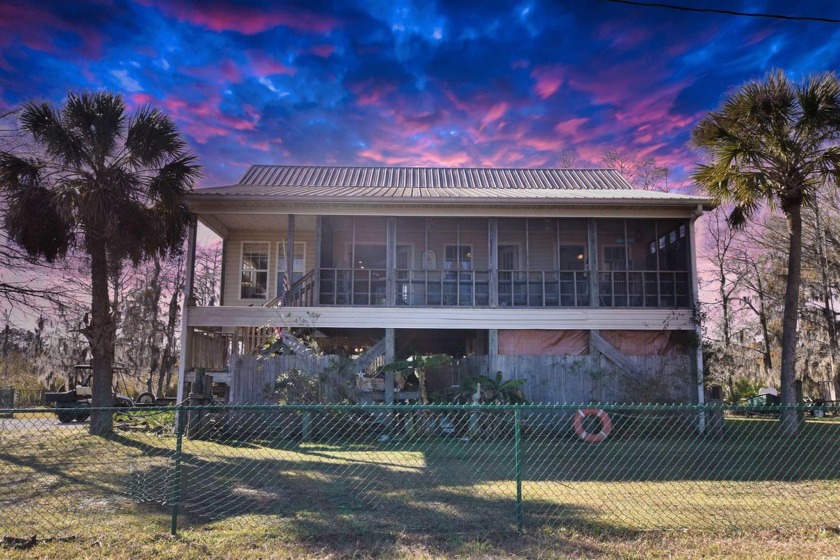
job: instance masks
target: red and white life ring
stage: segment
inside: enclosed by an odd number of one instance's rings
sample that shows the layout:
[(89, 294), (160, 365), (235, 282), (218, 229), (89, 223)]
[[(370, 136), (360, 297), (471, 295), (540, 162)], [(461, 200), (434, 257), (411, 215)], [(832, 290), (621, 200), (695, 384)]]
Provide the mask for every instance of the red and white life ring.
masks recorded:
[[(591, 443), (598, 443), (604, 441), (608, 436), (612, 429), (612, 423), (608, 414), (602, 409), (579, 409), (574, 417), (572, 425), (575, 432), (582, 440)], [(596, 433), (589, 433), (584, 429), (583, 422), (589, 416), (595, 416), (601, 421), (601, 430)]]

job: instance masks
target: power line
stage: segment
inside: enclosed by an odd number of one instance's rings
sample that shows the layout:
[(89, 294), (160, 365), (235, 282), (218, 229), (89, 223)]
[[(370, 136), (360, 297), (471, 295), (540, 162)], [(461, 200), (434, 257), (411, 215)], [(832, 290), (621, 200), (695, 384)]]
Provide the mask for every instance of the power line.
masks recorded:
[(775, 19), (793, 21), (804, 21), (828, 23), (840, 23), (840, 19), (827, 18), (807, 16), (796, 16), (758, 12), (744, 12), (711, 8), (699, 8), (651, 2), (644, 2), (633, 0), (600, 0), (606, 2), (652, 8), (659, 8), (690, 12), (694, 12), (749, 17)]

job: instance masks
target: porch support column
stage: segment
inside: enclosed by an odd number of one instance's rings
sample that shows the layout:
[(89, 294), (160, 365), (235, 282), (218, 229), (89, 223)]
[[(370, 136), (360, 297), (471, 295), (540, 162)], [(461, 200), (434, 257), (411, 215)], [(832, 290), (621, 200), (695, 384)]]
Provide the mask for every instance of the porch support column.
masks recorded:
[(385, 295), (386, 299), (386, 306), (391, 307), (396, 306), (396, 276), (395, 272), (396, 262), (396, 240), (397, 234), (395, 217), (388, 217), (386, 224), (386, 291)]
[[(283, 284), (290, 286), (294, 283), (294, 258), (295, 252), (294, 248), (295, 242), (295, 215), (289, 214), (287, 218), (286, 247), (285, 255), (286, 259), (286, 270), (285, 272), (288, 284)], [(287, 294), (283, 293), (283, 304), (287, 303)]]
[[(691, 278), (691, 296), (694, 313), (695, 329), (695, 349), (693, 360), (695, 364), (697, 389), (697, 400), (698, 404), (705, 404), (704, 383), (704, 373), (701, 338), (702, 336), (702, 325), (700, 324), (697, 270), (695, 232), (695, 220), (704, 213), (702, 206), (698, 205), (697, 209), (693, 212), (691, 218), (688, 222), (689, 252), (689, 267)], [(705, 430), (705, 416), (701, 413), (699, 431), (702, 432)]]
[[(385, 363), (387, 364), (392, 363), (395, 359), (395, 328), (385, 328)], [(394, 392), (395, 372), (391, 371), (385, 372), (384, 389), (384, 404), (393, 404), (394, 400)]]
[(498, 370), (497, 363), (499, 344), (498, 329), (490, 329), (488, 332), (488, 347), (487, 351), (488, 355), (487, 376), (492, 378), (496, 371)]
[(188, 327), (188, 319), (189, 309), (195, 306), (196, 302), (194, 296), (194, 272), (196, 256), (196, 245), (197, 221), (190, 225), (188, 235), (187, 258), (185, 265), (184, 296), (181, 317), (181, 343), (179, 361), (179, 373), (177, 395), (177, 403), (183, 402), (185, 383), (185, 374), (192, 361), (192, 350), (193, 328)]
[(224, 306), (225, 296), (225, 285), (226, 267), (228, 252), (228, 241), (222, 237), (222, 246), (220, 270), (220, 283), (219, 306)]
[(598, 272), (598, 252), (597, 229), (597, 222), (595, 218), (588, 218), (587, 225), (588, 234), (587, 238), (589, 283), (590, 299), (590, 307), (600, 307)]
[(489, 305), (492, 309), (498, 307), (498, 218), (492, 217), (488, 219), (488, 258), (489, 276), (488, 280), (489, 286)]
[(316, 216), (315, 235), (314, 262), (314, 266), (312, 296), (311, 304), (314, 306), (320, 305), (320, 289), (321, 271), (322, 249), (322, 227), (323, 223), (322, 216)]

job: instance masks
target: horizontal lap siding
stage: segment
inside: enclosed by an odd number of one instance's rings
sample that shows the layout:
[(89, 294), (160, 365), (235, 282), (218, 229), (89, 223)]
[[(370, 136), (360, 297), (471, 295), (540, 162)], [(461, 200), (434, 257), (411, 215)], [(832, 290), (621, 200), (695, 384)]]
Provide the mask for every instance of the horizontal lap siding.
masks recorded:
[[(264, 300), (240, 300), (241, 251), (243, 242), (270, 242), (269, 255), (268, 288), (269, 298), (276, 296), (278, 242), (285, 240), (286, 232), (281, 230), (276, 232), (260, 231), (232, 230), (226, 240), (226, 261), (224, 265), (224, 284), (225, 288), (224, 301), (226, 306), (261, 306)], [(314, 266), (315, 252), (315, 232), (311, 230), (295, 230), (295, 242), (306, 242), (306, 271), (312, 270)]]

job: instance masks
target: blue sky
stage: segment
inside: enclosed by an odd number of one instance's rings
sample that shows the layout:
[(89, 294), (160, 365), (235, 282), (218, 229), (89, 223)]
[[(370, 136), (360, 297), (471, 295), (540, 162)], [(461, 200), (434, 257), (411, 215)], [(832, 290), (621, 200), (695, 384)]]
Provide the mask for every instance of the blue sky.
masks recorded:
[[(634, 7), (595, 0), (450, 2), (387, 0), (333, 2), (319, 0), (262, 5), (254, 2), (190, 2), (105, 0), (99, 1), (0, 3), (0, 108), (7, 109), (33, 98), (60, 102), (68, 90), (107, 88), (122, 93), (132, 106), (148, 103), (162, 108), (174, 117), (205, 168), (204, 186), (233, 183), (252, 163), (364, 165), (500, 166), (527, 167), (560, 165), (564, 152), (573, 154), (579, 166), (598, 166), (605, 150), (615, 150), (632, 157), (652, 156), (671, 168), (677, 183), (685, 183), (697, 156), (687, 144), (693, 125), (732, 88), (780, 67), (797, 80), (808, 73), (836, 69), (840, 60), (840, 24), (762, 19)], [(681, 5), (840, 18), (836, 2), (736, 1), (730, 2), (672, 0)]]

